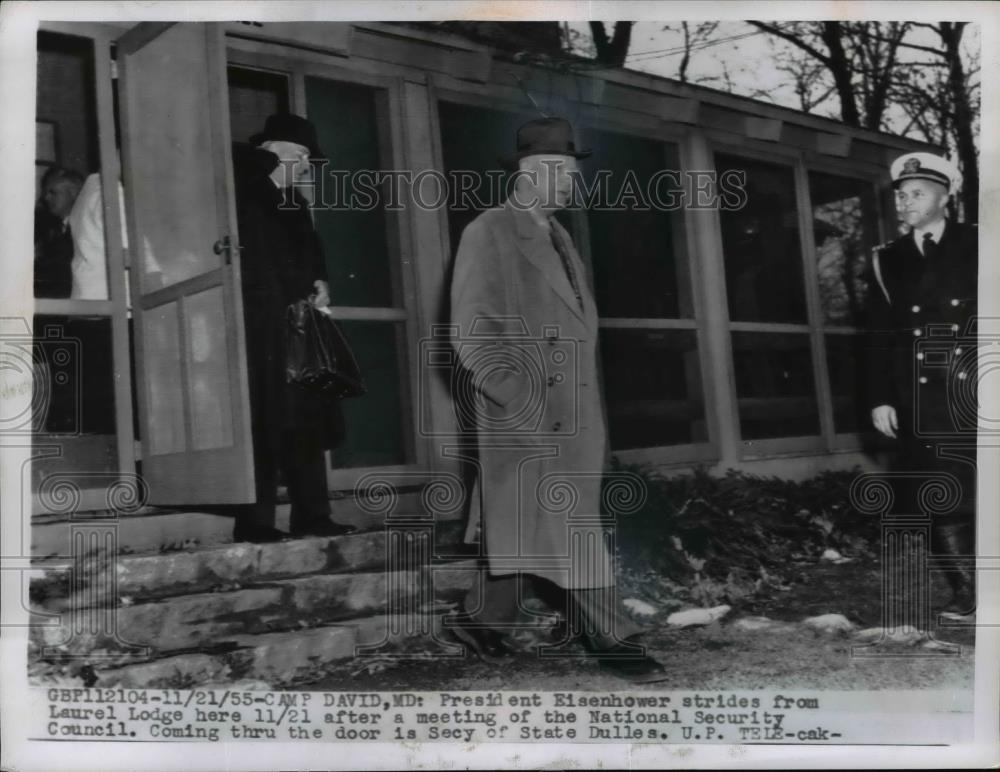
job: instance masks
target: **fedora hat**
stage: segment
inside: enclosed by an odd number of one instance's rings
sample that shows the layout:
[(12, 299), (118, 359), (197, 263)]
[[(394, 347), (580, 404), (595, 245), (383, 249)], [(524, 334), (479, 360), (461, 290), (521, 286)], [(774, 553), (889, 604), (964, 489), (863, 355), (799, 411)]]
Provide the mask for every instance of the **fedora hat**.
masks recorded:
[(566, 119), (555, 117), (549, 117), (530, 121), (522, 125), (517, 132), (515, 153), (502, 159), (505, 165), (513, 167), (521, 159), (527, 156), (540, 154), (565, 155), (580, 159), (592, 155), (589, 149), (577, 150), (574, 142), (572, 126)]
[(289, 113), (279, 113), (269, 116), (266, 120), (263, 131), (250, 137), (250, 142), (257, 146), (269, 141), (278, 141), (291, 142), (306, 147), (309, 151), (310, 161), (327, 160), (318, 143), (316, 129), (310, 121), (300, 116)]

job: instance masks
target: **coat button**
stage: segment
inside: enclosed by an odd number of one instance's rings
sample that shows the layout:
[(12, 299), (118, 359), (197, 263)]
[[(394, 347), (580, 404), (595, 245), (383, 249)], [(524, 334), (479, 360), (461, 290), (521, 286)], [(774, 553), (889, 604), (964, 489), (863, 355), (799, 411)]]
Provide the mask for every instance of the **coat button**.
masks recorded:
[(967, 377), (967, 373), (964, 371), (960, 371), (957, 375), (958, 379), (961, 380), (965, 380)]
[(921, 309), (922, 308), (918, 305), (913, 305), (911, 309), (912, 313), (919, 313)]
[(923, 360), (924, 358), (924, 353), (922, 352), (917, 352), (916, 357), (917, 360)]
[(557, 421), (553, 423), (552, 428), (553, 431), (559, 431), (561, 428), (561, 422)]
[(555, 378), (553, 376), (549, 376), (547, 379), (547, 385), (550, 387), (554, 386), (555, 382)]
[(960, 347), (956, 347), (954, 351), (955, 355), (961, 355), (962, 353), (962, 348)]
[(920, 384), (925, 384), (928, 382), (928, 378), (926, 376), (922, 376), (918, 379)]
[(917, 337), (921, 336), (922, 334), (922, 330), (916, 327), (913, 331), (913, 335)]
[(951, 330), (954, 332), (958, 332), (959, 328), (959, 325), (957, 324), (952, 324), (951, 326)]
[(953, 306), (957, 306), (960, 304), (960, 300), (955, 298), (954, 298), (950, 300), (950, 304)]

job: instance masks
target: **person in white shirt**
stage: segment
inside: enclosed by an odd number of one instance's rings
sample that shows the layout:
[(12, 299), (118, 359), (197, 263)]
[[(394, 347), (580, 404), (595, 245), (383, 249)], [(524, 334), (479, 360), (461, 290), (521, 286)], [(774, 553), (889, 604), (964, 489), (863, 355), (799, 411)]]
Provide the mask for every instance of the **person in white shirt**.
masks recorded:
[[(68, 222), (73, 236), (74, 252), (71, 265), (72, 277), (71, 299), (104, 300), (109, 299), (106, 240), (105, 236), (102, 187), (100, 173), (93, 173), (87, 177), (68, 217)], [(127, 249), (128, 243), (125, 227), (124, 198), (122, 187), (119, 182), (119, 198), (122, 246)]]

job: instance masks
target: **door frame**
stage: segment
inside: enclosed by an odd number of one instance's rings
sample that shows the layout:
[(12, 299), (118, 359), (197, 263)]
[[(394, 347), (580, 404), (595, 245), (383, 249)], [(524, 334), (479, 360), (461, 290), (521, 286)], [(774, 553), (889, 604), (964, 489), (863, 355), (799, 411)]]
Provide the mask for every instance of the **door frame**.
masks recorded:
[[(94, 50), (94, 90), (107, 254), (109, 300), (38, 299), (34, 301), (34, 315), (95, 316), (110, 318), (111, 327), (118, 481), (135, 480), (138, 453), (133, 425), (131, 359), (128, 325), (129, 315), (125, 271), (128, 265), (128, 257), (122, 243), (118, 181), (122, 176), (114, 140), (113, 88), (116, 74), (110, 48), (122, 31), (121, 27), (101, 24), (40, 21), (37, 30), (90, 39)], [(110, 497), (112, 481), (101, 487), (81, 489), (76, 511), (114, 509)], [(42, 496), (32, 493), (32, 515), (66, 514), (44, 508)]]
[[(425, 304), (421, 302), (420, 284), (423, 280), (415, 256), (410, 211), (391, 212), (390, 256), (398, 290), (398, 306), (392, 308), (334, 306), (334, 319), (394, 322), (404, 324), (400, 347), (402, 436), (406, 461), (402, 464), (334, 469), (326, 453), (327, 488), (332, 492), (353, 490), (362, 479), (374, 473), (396, 480), (403, 476), (415, 486), (431, 481), (438, 466), (448, 462), (444, 458), (436, 465), (430, 449), (430, 438), (421, 437), (418, 430), (420, 406), (415, 403), (421, 393), (418, 353), (421, 330), (430, 328)], [(401, 77), (351, 66), (351, 62), (331, 54), (304, 51), (278, 41), (263, 43), (226, 34), (226, 65), (286, 74), (289, 81), (289, 107), (292, 112), (308, 118), (305, 100), (305, 77), (318, 77), (381, 90), (388, 121), (379, 147), (387, 153), (387, 164), (396, 169), (406, 168), (404, 85)]]

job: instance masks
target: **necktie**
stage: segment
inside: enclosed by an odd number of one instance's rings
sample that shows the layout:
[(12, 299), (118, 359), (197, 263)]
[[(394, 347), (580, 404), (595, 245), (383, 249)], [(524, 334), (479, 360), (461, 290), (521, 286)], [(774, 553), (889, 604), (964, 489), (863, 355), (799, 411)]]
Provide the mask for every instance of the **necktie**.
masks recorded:
[(930, 233), (923, 233), (922, 250), (924, 257), (930, 257), (934, 256), (937, 244)]
[(561, 235), (557, 231), (553, 225), (550, 230), (550, 236), (554, 247), (560, 258), (567, 276), (579, 305), (583, 309), (583, 302), (577, 276), (566, 246), (563, 242)]

